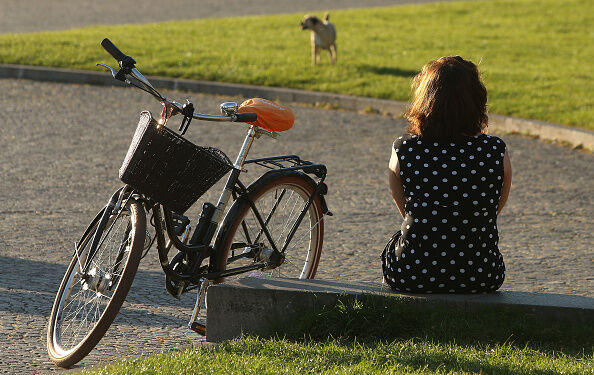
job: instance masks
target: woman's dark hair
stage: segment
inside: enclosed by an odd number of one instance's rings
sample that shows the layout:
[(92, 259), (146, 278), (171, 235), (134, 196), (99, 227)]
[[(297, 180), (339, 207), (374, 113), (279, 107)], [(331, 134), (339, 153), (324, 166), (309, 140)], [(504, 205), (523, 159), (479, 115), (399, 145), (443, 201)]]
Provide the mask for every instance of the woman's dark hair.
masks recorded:
[(417, 134), (424, 138), (436, 140), (455, 140), (465, 136), (473, 136), (485, 131), (488, 122), (487, 109), (487, 91), (481, 80), (477, 66), (473, 62), (464, 59), (459, 56), (449, 56), (437, 59), (426, 64), (420, 73), (415, 76), (412, 83), (413, 97), (412, 105), (407, 109), (405, 116), (409, 123), (408, 132), (412, 134)]

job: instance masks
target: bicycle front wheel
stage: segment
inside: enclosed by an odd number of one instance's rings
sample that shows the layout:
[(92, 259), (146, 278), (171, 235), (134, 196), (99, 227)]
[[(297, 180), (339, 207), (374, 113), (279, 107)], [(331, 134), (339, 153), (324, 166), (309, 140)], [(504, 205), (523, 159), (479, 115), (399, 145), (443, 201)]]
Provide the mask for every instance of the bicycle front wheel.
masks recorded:
[[(322, 208), (320, 197), (316, 195), (295, 230), (293, 236), (289, 238), (292, 230), (310, 198), (314, 193), (314, 182), (303, 173), (291, 171), (258, 180), (248, 188), (249, 196), (269, 232), (274, 243), (279, 251), (284, 250), (284, 260), (282, 264), (272, 269), (262, 269), (258, 276), (310, 279), (315, 277), (322, 250), (324, 227)], [(247, 200), (237, 200), (228, 213), (217, 241), (217, 254), (216, 267), (220, 271), (230, 268), (245, 266), (262, 261), (273, 250), (270, 241), (265, 234), (253, 208)]]
[[(91, 224), (79, 245), (62, 281), (53, 306), (50, 318), (47, 337), (48, 352), (52, 361), (61, 367), (70, 367), (86, 356), (95, 346), (103, 336), (113, 321), (123, 303), (132, 283), (140, 261), (146, 234), (146, 219), (144, 210), (140, 204), (131, 198), (123, 209), (111, 214), (105, 226), (99, 229), (100, 240), (96, 250), (89, 259), (92, 239), (100, 223), (99, 215)], [(87, 273), (83, 276), (81, 268), (86, 262), (90, 263)]]

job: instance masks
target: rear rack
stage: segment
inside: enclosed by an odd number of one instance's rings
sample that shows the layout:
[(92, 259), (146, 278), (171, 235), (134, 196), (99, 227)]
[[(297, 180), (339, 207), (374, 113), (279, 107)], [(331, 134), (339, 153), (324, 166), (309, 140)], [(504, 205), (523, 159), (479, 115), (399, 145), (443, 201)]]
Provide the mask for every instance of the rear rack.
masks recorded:
[(298, 155), (285, 155), (283, 156), (277, 156), (247, 160), (244, 164), (254, 164), (273, 170), (281, 169), (284, 170), (301, 170), (309, 174), (313, 174), (324, 181), (327, 171), (326, 165), (303, 160)]

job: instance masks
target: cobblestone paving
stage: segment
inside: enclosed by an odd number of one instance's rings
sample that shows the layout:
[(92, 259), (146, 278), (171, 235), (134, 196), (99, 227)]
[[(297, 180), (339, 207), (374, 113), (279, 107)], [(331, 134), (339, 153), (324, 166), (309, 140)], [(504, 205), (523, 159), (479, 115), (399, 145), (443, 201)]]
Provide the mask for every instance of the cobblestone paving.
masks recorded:
[[(49, 363), (45, 347), (45, 330), (53, 299), (76, 240), (94, 213), (120, 184), (117, 174), (142, 109), (148, 108), (157, 114), (161, 107), (149, 97), (130, 88), (107, 88), (0, 79), (0, 303), (0, 373), (38, 374), (64, 371)], [(275, 141), (265, 138), (255, 141), (251, 157), (295, 152), (306, 159), (324, 162), (328, 167), (329, 205), (335, 216), (327, 220), (325, 242), (318, 278), (380, 282), (381, 276), (379, 256), (384, 244), (401, 223), (388, 191), (386, 171), (392, 139), (404, 131), (404, 121), (380, 116), (294, 106), (297, 120), (294, 128)], [(594, 277), (592, 246), (594, 242), (593, 195), (594, 155), (519, 136), (505, 135), (514, 168), (514, 180), (508, 205), (500, 218), (501, 248), (508, 270), (504, 290), (574, 294), (593, 297)], [(155, 251), (144, 260), (123, 310), (100, 344), (76, 369), (107, 363), (122, 356), (136, 356), (200, 344), (201, 338), (184, 328), (194, 301), (192, 294), (177, 301), (166, 294)], [(242, 126), (193, 121), (187, 137), (198, 144), (217, 146), (232, 156), (240, 146), (244, 133)], [(219, 102), (231, 99), (170, 91), (166, 95), (181, 99), (192, 96), (198, 111), (216, 113)], [(215, 200), (214, 194), (204, 199)]]

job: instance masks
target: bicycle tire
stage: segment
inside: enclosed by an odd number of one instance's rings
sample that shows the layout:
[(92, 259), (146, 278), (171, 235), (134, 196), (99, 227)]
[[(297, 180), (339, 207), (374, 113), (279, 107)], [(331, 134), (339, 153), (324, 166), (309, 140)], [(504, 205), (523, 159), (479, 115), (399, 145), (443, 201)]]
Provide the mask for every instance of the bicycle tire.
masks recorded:
[[(91, 262), (90, 273), (95, 273), (85, 282), (77, 272), (79, 261), (84, 264), (96, 229), (100, 225), (99, 214), (90, 224), (77, 248), (78, 255), (74, 255), (61, 283), (52, 308), (47, 334), (47, 346), (50, 359), (60, 367), (68, 368), (83, 359), (99, 342), (117, 315), (127, 295), (139, 265), (144, 245), (146, 233), (146, 216), (142, 205), (131, 198), (120, 212), (111, 216), (105, 226), (100, 229), (101, 240)], [(121, 219), (126, 223), (121, 240), (117, 240), (117, 233), (122, 228)], [(116, 250), (118, 255), (112, 258), (110, 250)], [(109, 264), (102, 264), (105, 259)]]
[[(279, 194), (270, 201), (275, 202), (282, 191), (289, 192), (289, 196), (285, 193), (283, 197), (284, 201), (278, 205), (267, 226), (272, 236), (280, 250), (299, 214), (309, 198), (314, 193), (315, 185), (312, 179), (303, 173), (295, 171), (286, 171), (266, 175), (256, 181), (248, 187), (248, 194), (265, 221), (271, 209), (269, 201), (271, 194)], [(322, 250), (324, 229), (323, 213), (320, 197), (316, 195), (306, 214), (286, 249), (284, 263), (272, 270), (264, 270), (259, 276), (270, 277), (286, 277), (308, 279), (314, 278), (317, 270)], [(226, 216), (222, 229), (217, 238), (215, 247), (217, 251), (214, 264), (215, 271), (222, 271), (226, 269), (230, 256), (236, 255), (241, 249), (232, 250), (232, 243), (249, 242), (245, 235), (245, 228), (259, 230), (259, 226), (248, 200), (238, 199), (233, 205)], [(283, 210), (290, 207), (292, 201), (296, 201), (291, 208), (299, 206), (298, 212), (292, 211), (286, 216)], [(237, 266), (247, 265), (257, 260), (250, 258), (244, 258)], [(269, 242), (265, 235), (260, 235), (260, 241), (270, 246)], [(278, 228), (282, 222), (282, 231)], [(223, 282), (222, 278), (214, 282)], [(249, 240), (254, 241), (253, 236)]]

